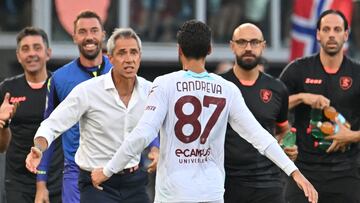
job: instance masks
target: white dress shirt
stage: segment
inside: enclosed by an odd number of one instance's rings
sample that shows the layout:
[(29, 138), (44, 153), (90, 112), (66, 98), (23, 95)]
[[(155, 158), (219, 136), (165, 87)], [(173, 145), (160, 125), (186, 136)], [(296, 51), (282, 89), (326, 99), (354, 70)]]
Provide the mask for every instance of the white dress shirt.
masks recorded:
[[(108, 161), (112, 158), (125, 139), (136, 125), (144, 111), (145, 104), (149, 91), (151, 82), (137, 76), (136, 84), (127, 107), (121, 100), (113, 82), (111, 72), (86, 81), (76, 86), (66, 98), (52, 113), (47, 119), (42, 122), (34, 138), (41, 136), (46, 138), (48, 145), (65, 131), (79, 121), (80, 125), (80, 140), (79, 147), (75, 155), (75, 161), (81, 169), (89, 171), (95, 168), (104, 167)], [(137, 165), (140, 160), (140, 153), (126, 164), (125, 168), (129, 168)]]

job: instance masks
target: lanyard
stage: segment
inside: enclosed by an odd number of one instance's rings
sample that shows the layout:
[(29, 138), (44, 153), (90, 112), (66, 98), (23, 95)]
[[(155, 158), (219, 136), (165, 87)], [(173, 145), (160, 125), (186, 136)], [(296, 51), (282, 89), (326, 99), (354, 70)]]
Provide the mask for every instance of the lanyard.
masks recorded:
[(77, 63), (81, 70), (82, 70), (90, 75), (90, 77), (95, 77), (100, 76), (102, 71), (104, 70), (105, 66), (105, 60), (103, 56), (102, 64), (97, 66), (97, 70), (95, 71), (89, 71), (89, 68), (85, 67), (80, 63), (80, 59), (77, 60)]

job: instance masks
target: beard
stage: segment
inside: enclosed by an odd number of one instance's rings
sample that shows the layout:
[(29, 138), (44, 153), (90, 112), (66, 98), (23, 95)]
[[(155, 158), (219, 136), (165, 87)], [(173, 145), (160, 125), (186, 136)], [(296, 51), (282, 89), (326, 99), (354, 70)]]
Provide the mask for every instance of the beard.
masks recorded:
[(330, 56), (334, 56), (340, 52), (342, 50), (343, 46), (344, 43), (340, 43), (335, 41), (331, 41), (331, 42), (333, 46), (335, 42), (336, 43), (336, 47), (329, 48), (328, 45), (329, 42), (330, 44), (330, 41), (323, 43), (321, 43), (321, 46), (325, 53), (329, 55)]
[[(96, 42), (93, 40), (88, 40), (79, 45), (78, 46), (79, 51), (86, 59), (90, 60), (94, 60), (99, 54), (100, 53), (102, 44), (98, 42)], [(88, 51), (84, 49), (84, 46), (87, 46), (85, 45), (90, 43), (94, 43), (96, 45), (96, 49), (93, 51)]]
[[(256, 56), (252, 54), (248, 54), (246, 53), (240, 56), (236, 56), (236, 62), (240, 68), (241, 68), (247, 71), (253, 70), (258, 64), (260, 60), (260, 57)], [(255, 58), (252, 60), (243, 60), (244, 56), (251, 56)]]

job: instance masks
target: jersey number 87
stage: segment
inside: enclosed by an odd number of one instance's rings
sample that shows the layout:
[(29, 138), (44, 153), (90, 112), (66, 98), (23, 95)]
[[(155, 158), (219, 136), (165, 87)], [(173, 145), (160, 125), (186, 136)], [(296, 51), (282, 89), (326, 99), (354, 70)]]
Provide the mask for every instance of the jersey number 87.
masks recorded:
[[(200, 100), (196, 96), (186, 95), (179, 98), (175, 105), (174, 109), (176, 115), (179, 120), (176, 123), (174, 127), (175, 134), (178, 139), (184, 143), (189, 143), (195, 141), (200, 135), (200, 143), (205, 144), (211, 130), (215, 124), (224, 108), (226, 103), (226, 98), (221, 98), (209, 96), (204, 96), (203, 105), (202, 105)], [(201, 124), (198, 119), (201, 114), (202, 106), (209, 107), (210, 103), (217, 106), (207, 122), (203, 132), (201, 133)], [(183, 106), (188, 103), (193, 104), (193, 112), (187, 115), (183, 111)], [(190, 124), (193, 128), (192, 133), (188, 136), (183, 133), (183, 128), (185, 124)]]

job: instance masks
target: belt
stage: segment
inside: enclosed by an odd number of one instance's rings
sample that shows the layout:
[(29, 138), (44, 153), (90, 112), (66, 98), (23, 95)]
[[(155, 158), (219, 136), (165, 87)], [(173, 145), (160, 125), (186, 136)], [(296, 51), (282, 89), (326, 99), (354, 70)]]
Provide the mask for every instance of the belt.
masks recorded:
[(135, 172), (139, 169), (139, 165), (136, 165), (136, 166), (129, 168), (123, 170), (115, 174), (119, 175), (130, 174)]

